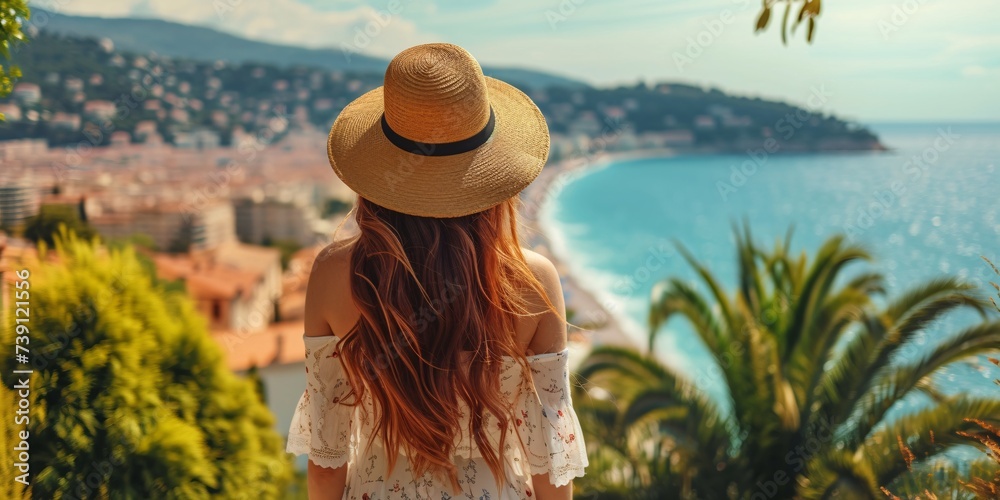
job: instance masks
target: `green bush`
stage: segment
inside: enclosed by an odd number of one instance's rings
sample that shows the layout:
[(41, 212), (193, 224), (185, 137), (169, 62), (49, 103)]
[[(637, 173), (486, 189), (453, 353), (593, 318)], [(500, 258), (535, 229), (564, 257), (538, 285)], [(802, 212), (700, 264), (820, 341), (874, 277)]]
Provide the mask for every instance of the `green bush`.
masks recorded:
[[(204, 322), (186, 296), (156, 283), (131, 248), (107, 250), (64, 231), (56, 240), (57, 259), (46, 259), (30, 272), (30, 346), (32, 355), (30, 442), (31, 496), (40, 498), (281, 498), (293, 472), (281, 438), (274, 430), (274, 419), (251, 383), (232, 374), (224, 364), (221, 350), (209, 336)], [(9, 313), (5, 316), (3, 370), (7, 388), (12, 386), (14, 321)]]

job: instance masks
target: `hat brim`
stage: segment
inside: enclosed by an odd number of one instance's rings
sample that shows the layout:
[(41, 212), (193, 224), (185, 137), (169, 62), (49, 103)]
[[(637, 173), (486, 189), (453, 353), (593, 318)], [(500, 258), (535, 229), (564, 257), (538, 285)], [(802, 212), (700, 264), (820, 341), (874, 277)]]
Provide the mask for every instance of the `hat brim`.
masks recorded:
[(543, 115), (529, 97), (514, 87), (499, 80), (486, 77), (486, 84), (495, 116), (495, 129), (487, 142), (472, 151), (449, 156), (425, 156), (404, 151), (390, 142), (383, 133), (380, 120), (383, 113), (383, 88), (379, 87), (359, 97), (344, 108), (331, 128), (327, 146), (330, 165), (345, 184), (361, 196), (381, 206), (410, 215), (440, 218), (460, 217), (482, 211), (516, 195), (536, 178), (547, 160), (549, 149), (549, 134)]

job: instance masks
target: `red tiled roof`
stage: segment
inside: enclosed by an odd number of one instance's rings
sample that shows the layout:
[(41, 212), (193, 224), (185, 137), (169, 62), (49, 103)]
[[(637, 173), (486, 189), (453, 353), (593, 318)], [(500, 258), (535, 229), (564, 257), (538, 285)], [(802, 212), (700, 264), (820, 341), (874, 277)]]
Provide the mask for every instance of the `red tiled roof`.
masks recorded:
[(210, 253), (195, 255), (154, 254), (153, 259), (157, 269), (157, 275), (168, 280), (184, 279), (189, 294), (197, 300), (229, 299), (251, 291), (261, 280), (266, 269), (259, 261), (220, 262)]
[(237, 266), (242, 269), (251, 270), (260, 273), (268, 272), (275, 263), (280, 262), (280, 253), (279, 249), (230, 242), (222, 244), (214, 251), (214, 258), (221, 264), (232, 266)]
[(262, 367), (274, 364), (281, 365), (302, 362), (305, 358), (305, 351), (303, 339), (304, 325), (301, 321), (286, 321), (272, 324), (265, 330), (252, 333), (245, 333), (230, 331), (215, 332), (212, 336), (220, 345), (226, 357), (229, 368), (234, 371), (242, 371), (254, 366)]
[[(31, 267), (37, 265), (39, 261), (39, 256), (37, 250), (34, 246), (29, 246), (11, 245), (5, 242), (0, 247), (0, 271), (16, 271), (26, 267)], [(4, 273), (5, 281), (12, 283), (19, 280), (15, 272), (8, 273)], [(50, 260), (54, 258), (55, 252), (49, 252), (49, 256)]]

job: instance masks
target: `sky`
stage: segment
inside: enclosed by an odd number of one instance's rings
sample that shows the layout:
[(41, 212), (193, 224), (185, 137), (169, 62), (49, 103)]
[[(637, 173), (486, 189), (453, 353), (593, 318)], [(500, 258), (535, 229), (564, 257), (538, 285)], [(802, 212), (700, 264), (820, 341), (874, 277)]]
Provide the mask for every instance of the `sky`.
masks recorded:
[(378, 0), (367, 2), (347, 0), (35, 0), (31, 4), (65, 14), (154, 18), (209, 27), (243, 37), (283, 44), (357, 51), (388, 58), (410, 45), (441, 41), (465, 46), (483, 65), (524, 67), (552, 72), (600, 86), (670, 81), (713, 87), (731, 93), (803, 104), (820, 89), (830, 96), (826, 108), (843, 118), (863, 122), (910, 121), (1000, 121), (1000, 12), (994, 0), (826, 0), (812, 45), (805, 42), (804, 29), (791, 36), (787, 45), (782, 45), (778, 28), (781, 10), (776, 11), (767, 32), (752, 33), (762, 0)]

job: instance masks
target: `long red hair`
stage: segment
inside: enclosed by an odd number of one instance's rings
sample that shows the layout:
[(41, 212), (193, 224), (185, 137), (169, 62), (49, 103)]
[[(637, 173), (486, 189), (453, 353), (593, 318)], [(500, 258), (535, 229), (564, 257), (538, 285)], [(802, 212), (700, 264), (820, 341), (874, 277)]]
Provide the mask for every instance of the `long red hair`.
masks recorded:
[[(500, 485), (506, 483), (503, 455), (505, 431), (497, 444), (488, 439), (487, 413), (494, 419), (490, 424), (506, 430), (512, 421), (511, 404), (499, 390), (504, 355), (524, 364), (525, 358), (515, 336), (515, 316), (530, 314), (526, 292), (533, 289), (552, 308), (541, 285), (528, 267), (518, 239), (517, 196), (473, 215), (442, 219), (413, 216), (390, 210), (359, 197), (355, 214), (360, 231), (351, 256), (351, 287), (353, 300), (362, 314), (355, 328), (340, 340), (341, 359), (359, 403), (366, 393), (372, 397), (376, 435), (380, 435), (392, 470), (399, 450), (404, 450), (416, 478), (428, 471), (443, 474), (457, 491), (457, 474), (452, 463), (456, 434), (467, 430)], [(461, 429), (460, 401), (467, 404), (469, 429)]]

